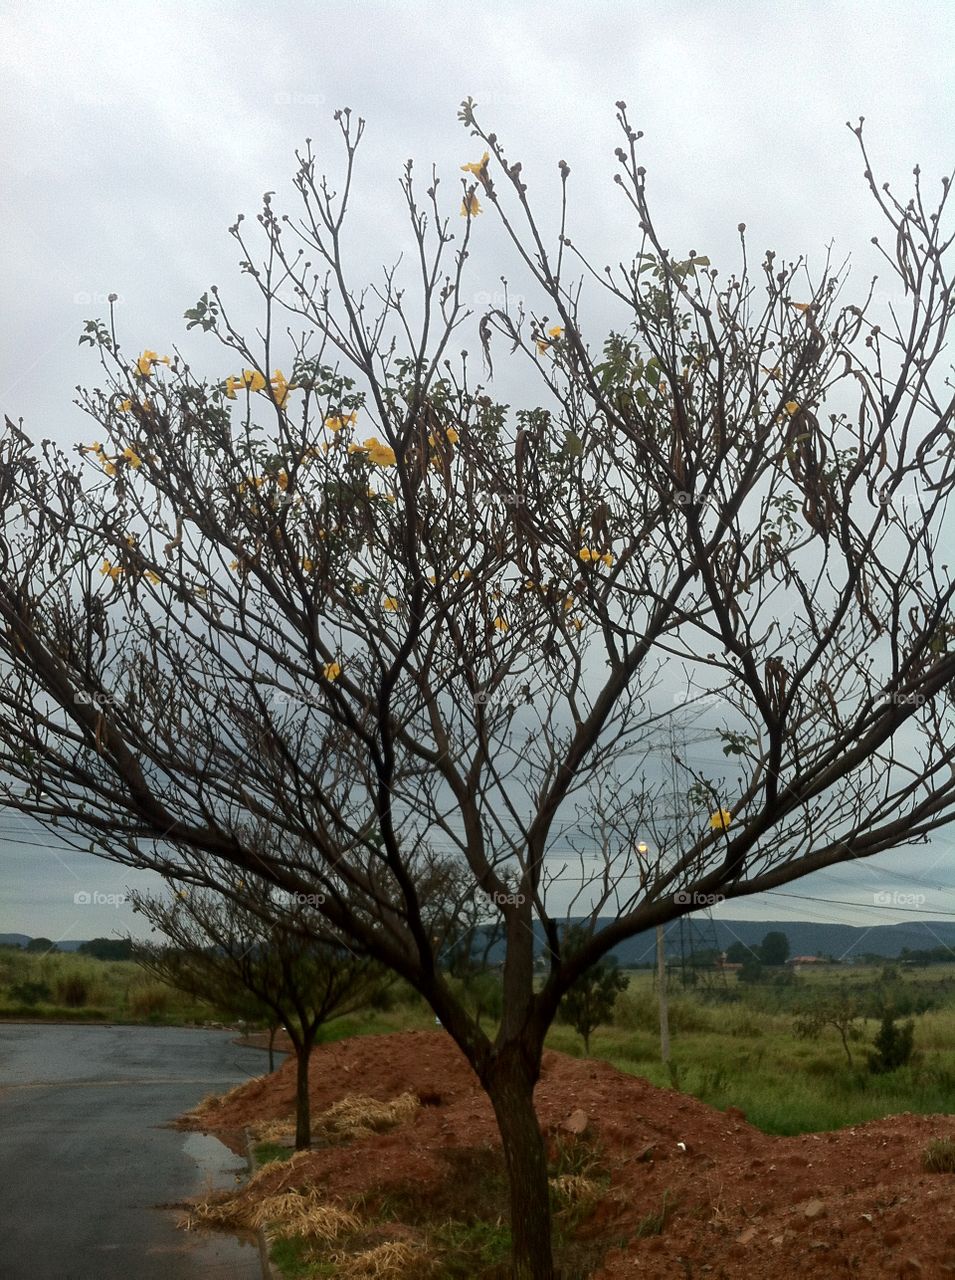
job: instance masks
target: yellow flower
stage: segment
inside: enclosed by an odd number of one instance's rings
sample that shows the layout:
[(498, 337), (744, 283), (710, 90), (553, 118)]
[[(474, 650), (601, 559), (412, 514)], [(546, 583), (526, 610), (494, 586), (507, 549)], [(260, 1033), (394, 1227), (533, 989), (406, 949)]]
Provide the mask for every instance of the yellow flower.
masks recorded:
[(121, 411), (126, 412), (131, 411), (133, 403), (130, 399), (125, 399), (121, 402), (120, 407)]
[(171, 362), (169, 356), (164, 356), (160, 357), (155, 351), (145, 350), (137, 361), (137, 368), (141, 376), (146, 377), (150, 376), (153, 364), (158, 362), (169, 366)]
[(471, 192), (462, 200), (461, 211), (461, 216), (472, 217), (479, 215), (482, 211), (481, 207), (475, 192)]
[(396, 504), (396, 498), (394, 493), (388, 492), (383, 495), (388, 502), (392, 504)]
[(478, 177), (486, 176), (486, 172), (490, 157), (488, 151), (485, 151), (482, 158), (479, 162), (465, 164), (460, 167), (462, 171), (471, 173)]
[(614, 560), (614, 556), (608, 552), (603, 554), (600, 558), (603, 564), (608, 567), (612, 566)]
[(397, 598), (390, 596), (386, 596), (384, 600), (383, 606), (386, 611), (398, 611), (399, 605)]
[(277, 481), (279, 488), (283, 491), (287, 491), (289, 480), (287, 473), (284, 469), (278, 473)]
[(288, 383), (282, 371), (277, 369), (272, 376), (271, 382), (276, 400), (279, 407), (284, 407), (290, 390), (296, 389), (295, 385)]
[(266, 385), (266, 381), (263, 375), (257, 371), (248, 369), (241, 372), (240, 385), (247, 387), (253, 392), (262, 391)]
[(396, 456), (394, 450), (386, 444), (380, 443), (377, 438), (373, 437), (365, 441), (364, 449), (368, 452), (369, 459), (374, 465), (383, 466), (392, 466), (396, 464)]
[(456, 444), (459, 439), (459, 433), (452, 426), (446, 430), (446, 439), (452, 444)]
[(583, 623), (581, 619), (577, 617), (573, 617), (568, 620), (577, 632), (581, 631), (583, 627)]
[(505, 632), (509, 629), (509, 625), (506, 620), (501, 617), (496, 617), (494, 621), (494, 626), (498, 631)]
[(131, 447), (126, 447), (123, 452), (123, 457), (133, 469), (138, 469), (141, 465), (141, 460)]
[(798, 411), (800, 407), (798, 403), (794, 401), (790, 401), (785, 404), (784, 408), (788, 414), (793, 415)]
[(324, 677), (331, 682), (338, 678), (342, 670), (341, 665), (336, 661), (324, 665)]
[(348, 453), (351, 454), (357, 453), (361, 453), (365, 452), (364, 447), (354, 443), (350, 443), (348, 446)]
[(107, 475), (114, 478), (116, 474), (116, 466), (111, 462), (107, 461), (104, 465), (104, 470)]
[(471, 578), (471, 572), (467, 569), (462, 570), (456, 570), (452, 572), (451, 577), (453, 581), (464, 580)]
[(325, 419), (325, 426), (335, 433), (347, 425), (354, 425), (357, 420), (357, 412), (353, 412), (346, 415), (331, 416)]
[(302, 559), (302, 569), (307, 573), (311, 573), (314, 567), (313, 561), (310, 558), (306, 557)]
[(145, 575), (149, 582), (154, 585), (158, 585), (161, 581), (159, 575), (152, 570), (148, 570)]
[(727, 810), (722, 808), (710, 816), (710, 825), (713, 830), (724, 830), (728, 828), (732, 819), (732, 814)]
[(352, 590), (354, 594), (363, 594), (366, 589), (366, 584), (359, 582), (352, 583)]
[(241, 385), (240, 380), (231, 375), (226, 378), (225, 394), (228, 399), (236, 400), (236, 388)]
[(111, 580), (115, 581), (122, 573), (123, 569), (118, 566), (113, 566), (110, 560), (104, 559), (103, 563), (100, 570), (101, 574), (110, 576)]
[(551, 344), (547, 341), (543, 339), (536, 339), (536, 346), (539, 353), (543, 355), (549, 350)]
[(564, 331), (562, 326), (558, 325), (551, 327), (547, 332), (549, 337), (553, 339), (558, 339), (562, 336)]

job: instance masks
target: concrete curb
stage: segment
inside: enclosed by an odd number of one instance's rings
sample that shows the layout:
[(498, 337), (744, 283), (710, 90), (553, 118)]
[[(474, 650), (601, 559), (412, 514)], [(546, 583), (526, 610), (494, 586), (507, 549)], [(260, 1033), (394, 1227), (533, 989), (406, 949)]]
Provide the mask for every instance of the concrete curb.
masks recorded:
[[(255, 1233), (259, 1249), (263, 1280), (281, 1280), (272, 1267), (269, 1255), (269, 1247), (264, 1226)], [(257, 1171), (253, 1151), (253, 1141), (248, 1129), (244, 1129), (243, 1134), (246, 1146), (246, 1156), (250, 1177)]]

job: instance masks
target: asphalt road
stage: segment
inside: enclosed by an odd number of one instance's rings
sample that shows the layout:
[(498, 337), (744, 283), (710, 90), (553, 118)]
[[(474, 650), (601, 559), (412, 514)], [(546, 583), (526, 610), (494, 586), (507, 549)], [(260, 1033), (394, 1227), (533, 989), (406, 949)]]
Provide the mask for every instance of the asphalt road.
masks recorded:
[(246, 1173), (246, 1164), (214, 1139), (169, 1128), (169, 1122), (211, 1092), (220, 1092), (267, 1069), (264, 1053), (232, 1044), (233, 1033), (179, 1028), (26, 1025), (3, 1023), (0, 1027), (0, 1272), (4, 1280), (249, 1280), (262, 1280), (258, 1246), (226, 1235), (184, 1232), (176, 1227), (177, 1211), (167, 1207), (210, 1186), (231, 1186)]

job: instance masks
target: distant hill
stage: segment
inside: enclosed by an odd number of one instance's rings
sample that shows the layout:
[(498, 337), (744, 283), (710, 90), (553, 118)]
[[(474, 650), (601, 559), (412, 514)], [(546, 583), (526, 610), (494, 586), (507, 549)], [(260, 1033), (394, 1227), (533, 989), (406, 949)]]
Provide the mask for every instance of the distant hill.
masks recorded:
[[(0, 933), (0, 946), (25, 946), (32, 938), (28, 935), (17, 933)], [(76, 951), (82, 945), (84, 940), (63, 940), (55, 942), (58, 951)]]
[[(702, 951), (715, 947), (724, 951), (736, 940), (754, 948), (768, 931), (780, 931), (788, 937), (791, 955), (822, 955), (850, 961), (855, 957), (869, 954), (896, 959), (904, 949), (915, 951), (947, 946), (955, 953), (955, 921), (904, 922), (890, 925), (863, 926), (799, 921), (709, 919), (704, 916), (691, 916), (667, 926), (666, 947), (668, 957), (678, 959), (683, 952)], [(648, 930), (621, 944), (613, 953), (622, 967), (651, 963), (654, 955), (655, 934)], [(0, 933), (0, 945), (26, 945), (31, 937), (20, 933)], [(73, 952), (82, 945), (83, 940), (64, 940), (56, 943), (57, 950)], [(536, 926), (537, 951), (544, 950), (543, 932)], [(503, 958), (500, 946), (491, 950), (490, 961), (495, 962)]]
[[(955, 959), (955, 921), (904, 922), (890, 925), (862, 926), (800, 921), (711, 919), (704, 916), (691, 916), (667, 925), (665, 940), (668, 959), (679, 959), (684, 952), (703, 951), (713, 948), (725, 950), (736, 941), (755, 948), (769, 931), (781, 931), (788, 938), (791, 955), (824, 955), (850, 962), (857, 957), (870, 954), (891, 959), (897, 958), (903, 950), (920, 951), (945, 946), (952, 948)], [(621, 944), (612, 953), (623, 968), (652, 963), (654, 958), (655, 934), (652, 930), (641, 933)], [(543, 932), (535, 925), (538, 952), (545, 950)], [(493, 948), (490, 958), (493, 963), (502, 959), (502, 947)]]

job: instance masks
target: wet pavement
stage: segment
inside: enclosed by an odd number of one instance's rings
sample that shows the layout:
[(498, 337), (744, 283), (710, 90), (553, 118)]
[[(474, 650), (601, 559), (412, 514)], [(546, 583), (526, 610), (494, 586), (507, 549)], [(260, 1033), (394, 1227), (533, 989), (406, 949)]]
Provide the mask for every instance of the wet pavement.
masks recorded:
[(268, 1069), (265, 1053), (233, 1044), (234, 1032), (182, 1028), (76, 1026), (0, 1023), (0, 1183), (3, 1209), (0, 1233), (0, 1276), (8, 1280), (261, 1280), (258, 1245), (219, 1234), (184, 1232), (176, 1228), (177, 1211), (168, 1206), (208, 1188), (232, 1186), (246, 1174), (246, 1164), (215, 1139), (170, 1128), (169, 1123), (208, 1093), (221, 1092)]

